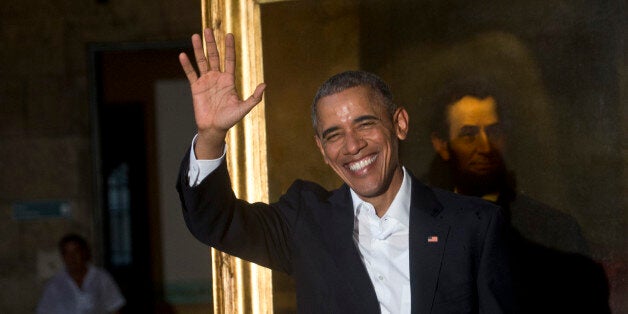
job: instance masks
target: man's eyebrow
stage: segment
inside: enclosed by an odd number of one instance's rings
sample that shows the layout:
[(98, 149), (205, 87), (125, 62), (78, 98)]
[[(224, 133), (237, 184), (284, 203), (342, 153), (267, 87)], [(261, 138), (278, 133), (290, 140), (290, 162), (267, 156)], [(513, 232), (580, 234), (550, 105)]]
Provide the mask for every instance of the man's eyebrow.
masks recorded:
[(479, 129), (480, 127), (476, 125), (463, 125), (459, 128), (462, 129)]
[(358, 123), (370, 120), (375, 120), (379, 121), (381, 119), (377, 117), (372, 115), (364, 115), (359, 117), (358, 117), (352, 122), (354, 123)]
[[(460, 127), (460, 129), (469, 129), (471, 128), (476, 129), (480, 129), (481, 127), (477, 125), (471, 124), (465, 124)], [(484, 126), (484, 128), (499, 126), (501, 126), (500, 122), (496, 122)]]

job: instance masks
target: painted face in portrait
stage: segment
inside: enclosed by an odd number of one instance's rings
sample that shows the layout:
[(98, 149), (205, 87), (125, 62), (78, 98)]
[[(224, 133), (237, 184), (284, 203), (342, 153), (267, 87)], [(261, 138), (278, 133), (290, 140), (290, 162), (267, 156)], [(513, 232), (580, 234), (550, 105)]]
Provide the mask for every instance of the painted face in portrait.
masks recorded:
[(398, 108), (391, 119), (379, 95), (371, 91), (368, 87), (358, 86), (321, 98), (317, 108), (317, 129), (316, 142), (326, 162), (359, 196), (365, 200), (383, 195), (389, 191), (391, 186), (401, 185), (403, 174), (398, 156), (399, 140), (406, 139), (408, 127), (408, 115), (404, 108)]
[(491, 97), (480, 99), (470, 96), (465, 96), (448, 108), (449, 132), (448, 142), (433, 138), (433, 143), (439, 155), (444, 159), (453, 163), (459, 180), (458, 184), (467, 185), (466, 188), (471, 188), (472, 184), (477, 188), (495, 188), (498, 180), (504, 172), (503, 152), (505, 139), (496, 108), (496, 101)]

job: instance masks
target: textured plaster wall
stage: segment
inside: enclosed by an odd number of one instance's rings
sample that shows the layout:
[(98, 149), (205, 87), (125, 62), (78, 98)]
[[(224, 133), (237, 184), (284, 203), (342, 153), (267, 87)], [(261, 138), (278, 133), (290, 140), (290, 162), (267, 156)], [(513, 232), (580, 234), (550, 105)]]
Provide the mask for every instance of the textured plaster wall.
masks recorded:
[[(94, 216), (92, 210), (94, 204), (88, 87), (88, 43), (119, 42), (149, 42), (187, 39), (190, 34), (200, 29), (200, 1), (137, 1), (133, 0), (97, 1), (73, 1), (43, 0), (25, 1), (7, 0), (0, 3), (0, 122), (0, 239), (0, 313), (26, 313), (33, 312), (45, 280), (37, 275), (37, 252), (55, 253), (57, 240), (65, 233), (71, 231), (82, 233), (94, 241)], [(72, 218), (19, 221), (13, 220), (11, 204), (17, 201), (58, 199), (68, 201), (72, 208)], [(97, 254), (100, 248), (94, 247)]]

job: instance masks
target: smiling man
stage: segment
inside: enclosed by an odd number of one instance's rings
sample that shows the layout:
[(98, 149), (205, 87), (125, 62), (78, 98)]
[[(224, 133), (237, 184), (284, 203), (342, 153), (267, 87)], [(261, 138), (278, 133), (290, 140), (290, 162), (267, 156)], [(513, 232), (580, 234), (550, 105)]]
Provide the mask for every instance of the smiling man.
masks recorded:
[(484, 201), (426, 187), (401, 165), (398, 146), (407, 136), (409, 121), (407, 110), (395, 105), (389, 87), (376, 75), (360, 71), (348, 71), (332, 76), (319, 89), (312, 104), (312, 120), (315, 132), (315, 141), (325, 161), (346, 184), (330, 192), (315, 183), (297, 180), (279, 200), (271, 204), (249, 203), (235, 198), (224, 159), (226, 132), (246, 115), (261, 99), (265, 85), (261, 84), (248, 100), (239, 100), (234, 85), (234, 38), (226, 35), (226, 71), (220, 72), (217, 49), (211, 30), (205, 30), (209, 60), (205, 58), (200, 36), (194, 34), (192, 41), (199, 73), (195, 71), (187, 55), (181, 54), (180, 61), (191, 85), (198, 134), (182, 163), (177, 187), (179, 191), (185, 220), (189, 229), (200, 241), (227, 253), (291, 275), (295, 279), (298, 313), (510, 313), (511, 309), (510, 281), (504, 232), (504, 220), (498, 207)]
[[(408, 115), (405, 109), (395, 107), (387, 87), (380, 79), (368, 73), (348, 72), (333, 77), (321, 88), (313, 103), (313, 123), (316, 133), (315, 140), (326, 162), (361, 199), (374, 205), (379, 217), (384, 215), (400, 187), (404, 175), (399, 161), (398, 150), (399, 141), (406, 138), (408, 127)], [(344, 90), (333, 93), (327, 90), (336, 91), (343, 80), (347, 82)], [(386, 93), (388, 98), (381, 95)]]

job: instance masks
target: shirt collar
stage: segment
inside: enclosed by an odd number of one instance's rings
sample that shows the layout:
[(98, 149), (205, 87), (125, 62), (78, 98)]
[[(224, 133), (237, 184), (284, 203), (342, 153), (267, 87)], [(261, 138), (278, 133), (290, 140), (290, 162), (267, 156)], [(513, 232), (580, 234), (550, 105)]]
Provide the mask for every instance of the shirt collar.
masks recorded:
[[(409, 227), (409, 217), (411, 198), (411, 181), (405, 167), (402, 167), (403, 173), (403, 178), (401, 186), (384, 217), (390, 217), (395, 219), (407, 227)], [(351, 189), (350, 190), (353, 205), (354, 215), (357, 215), (359, 207), (363, 204), (367, 204), (372, 207), (372, 204), (364, 201)]]

